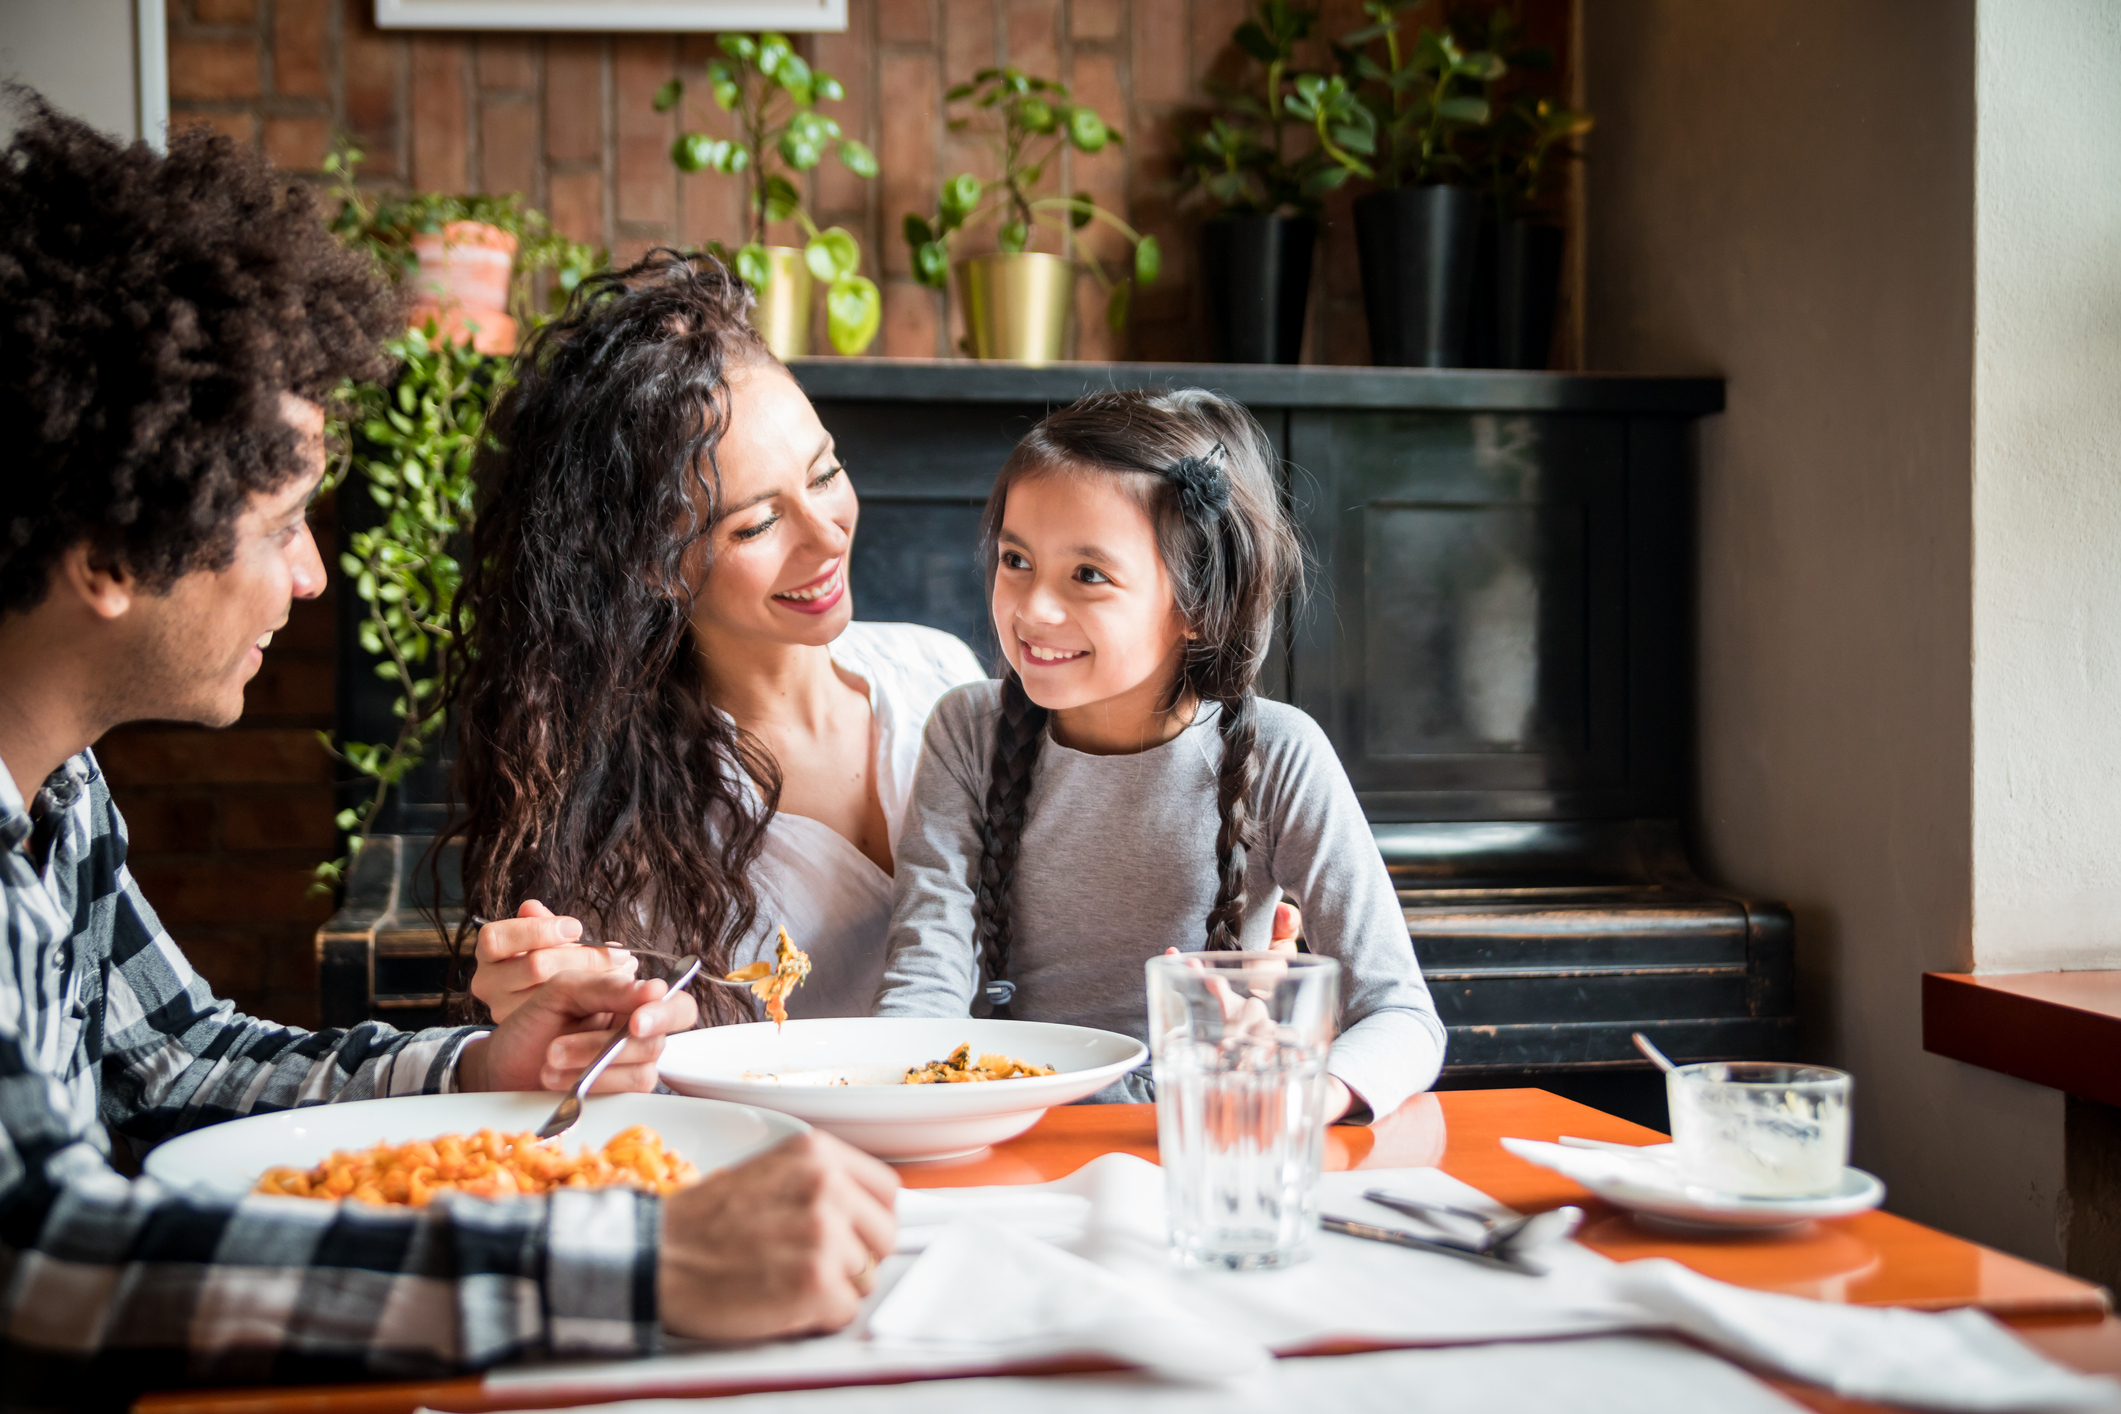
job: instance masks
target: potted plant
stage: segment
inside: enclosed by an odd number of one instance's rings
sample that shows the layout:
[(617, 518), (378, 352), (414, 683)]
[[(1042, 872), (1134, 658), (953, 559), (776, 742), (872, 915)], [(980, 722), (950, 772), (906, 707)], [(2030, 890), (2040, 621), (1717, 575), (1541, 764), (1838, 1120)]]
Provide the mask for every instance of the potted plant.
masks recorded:
[[(1551, 97), (1522, 90), (1507, 92), (1491, 80), (1487, 93), (1492, 117), (1474, 164), (1484, 172), (1487, 202), (1481, 222), (1470, 355), (1475, 366), (1538, 370), (1548, 368), (1566, 239), (1565, 228), (1554, 217), (1560, 163), (1551, 159), (1576, 157), (1569, 143), (1592, 129), (1592, 115), (1568, 107)], [(1485, 16), (1485, 29), (1468, 40), (1504, 57), (1511, 79), (1552, 69), (1551, 51), (1521, 45), (1518, 16), (1508, 6), (1499, 6)]]
[(1341, 73), (1299, 76), (1288, 109), (1314, 125), (1321, 151), (1352, 173), (1378, 188), (1353, 203), (1373, 364), (1464, 367), (1472, 298), (1480, 194), (1463, 184), (1471, 173), (1453, 141), (1461, 130), (1488, 122), (1489, 102), (1475, 87), (1499, 77), (1506, 66), (1489, 50), (1466, 51), (1448, 32), (1423, 29), (1410, 45), (1402, 42), (1399, 16), (1423, 0), (1366, 0), (1364, 9), (1374, 22), (1343, 37), (1336, 47)]
[(603, 263), (604, 253), (558, 234), (543, 213), (525, 208), (521, 195), (458, 195), (418, 192), (371, 198), (356, 185), (356, 171), (365, 154), (342, 137), (325, 159), (324, 170), (335, 178), (339, 205), (330, 227), (344, 240), (371, 253), (396, 278), (411, 285), (408, 327), (427, 328), (436, 340), (469, 342), (479, 354), (504, 355), (514, 352), (519, 324), (531, 315), (535, 296), (533, 275), (552, 270), (562, 291), (571, 291), (583, 276)]
[[(998, 222), (996, 252), (971, 256), (955, 264), (970, 351), (977, 358), (1043, 363), (1068, 357), (1077, 274), (1087, 268), (1107, 294), (1107, 322), (1116, 331), (1124, 328), (1132, 287), (1154, 281), (1161, 265), (1156, 239), (1142, 234), (1080, 192), (1071, 197), (1033, 195), (1052, 160), (1066, 147), (1090, 156), (1123, 139), (1091, 107), (1073, 102), (1067, 86), (1006, 67), (986, 69), (946, 93), (947, 103), (972, 102), (975, 112), (990, 115), (985, 125), (997, 155), (1001, 176), (990, 184), (964, 172), (943, 183), (934, 215), (906, 214), (902, 226), (918, 281), (945, 290), (952, 267), (952, 242), (963, 229), (990, 220)], [(1096, 219), (1127, 239), (1134, 253), (1130, 272), (1114, 278), (1098, 261), (1078, 252), (1075, 233)], [(1061, 255), (1028, 249), (1041, 222), (1057, 230)], [(950, 119), (951, 131), (969, 130), (973, 116)]]
[[(785, 359), (809, 352), (813, 279), (825, 284), (828, 338), (841, 354), (858, 354), (869, 346), (881, 325), (881, 299), (875, 283), (860, 274), (861, 250), (854, 236), (843, 227), (817, 228), (789, 174), (812, 171), (829, 151), (858, 177), (873, 178), (879, 169), (873, 153), (861, 142), (844, 136), (838, 121), (816, 110), (816, 104), (843, 99), (845, 90), (833, 76), (811, 67), (779, 33), (725, 34), (717, 40), (723, 56), (705, 68), (716, 106), (736, 115), (740, 134), (732, 140), (694, 131), (682, 132), (672, 147), (673, 162), (688, 173), (709, 169), (744, 179), (749, 189), (747, 240), (734, 252), (732, 264), (759, 299), (752, 318), (776, 356)], [(803, 248), (766, 245), (768, 225), (792, 218), (798, 221), (807, 239)], [(673, 78), (654, 97), (656, 111), (668, 111), (684, 101), (685, 84)]]
[(1210, 84), (1222, 110), (1185, 140), (1186, 182), (1217, 208), (1201, 232), (1203, 288), (1219, 362), (1294, 363), (1299, 359), (1320, 200), (1350, 173), (1314, 146), (1293, 159), (1288, 152), (1289, 127), (1305, 130), (1287, 107), (1296, 76), (1293, 68), (1295, 46), (1311, 34), (1319, 13), (1281, 0), (1261, 0), (1253, 14), (1232, 33), (1237, 48), (1259, 66), (1248, 87)]

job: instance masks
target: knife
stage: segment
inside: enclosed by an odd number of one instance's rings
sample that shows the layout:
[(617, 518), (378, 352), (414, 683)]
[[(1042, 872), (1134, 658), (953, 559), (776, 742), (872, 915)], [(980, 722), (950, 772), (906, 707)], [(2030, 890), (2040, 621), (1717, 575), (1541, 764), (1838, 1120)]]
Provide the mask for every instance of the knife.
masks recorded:
[(1425, 1238), (1406, 1230), (1379, 1226), (1333, 1217), (1321, 1217), (1321, 1226), (1326, 1230), (1364, 1239), (1378, 1241), (1419, 1251), (1448, 1256), (1490, 1268), (1527, 1276), (1539, 1276), (1543, 1273), (1492, 1255)]

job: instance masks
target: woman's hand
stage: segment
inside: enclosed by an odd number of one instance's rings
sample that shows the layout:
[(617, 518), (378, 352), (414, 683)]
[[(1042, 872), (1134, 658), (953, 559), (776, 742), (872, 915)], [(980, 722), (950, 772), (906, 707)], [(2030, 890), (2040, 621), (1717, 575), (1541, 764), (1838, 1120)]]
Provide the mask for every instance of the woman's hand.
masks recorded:
[(582, 944), (583, 924), (573, 917), (555, 915), (538, 900), (523, 902), (515, 918), (488, 923), (479, 930), (475, 950), (476, 968), (469, 991), (486, 1005), (497, 1023), (505, 1020), (557, 974), (568, 971), (611, 972), (630, 977), (637, 966), (634, 957), (623, 949)]

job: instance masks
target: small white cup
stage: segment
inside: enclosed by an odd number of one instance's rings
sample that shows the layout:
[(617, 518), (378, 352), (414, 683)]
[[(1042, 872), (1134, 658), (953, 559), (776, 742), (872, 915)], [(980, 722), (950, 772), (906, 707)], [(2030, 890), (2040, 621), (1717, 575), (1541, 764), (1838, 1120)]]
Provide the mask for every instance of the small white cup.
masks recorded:
[(1832, 1194), (1842, 1184), (1850, 1149), (1849, 1104), (1853, 1078), (1845, 1072), (1822, 1067), (1763, 1062), (1712, 1062), (1681, 1066), (1666, 1075), (1672, 1133), (1681, 1172), (1690, 1183), (1734, 1196), (1783, 1198)]

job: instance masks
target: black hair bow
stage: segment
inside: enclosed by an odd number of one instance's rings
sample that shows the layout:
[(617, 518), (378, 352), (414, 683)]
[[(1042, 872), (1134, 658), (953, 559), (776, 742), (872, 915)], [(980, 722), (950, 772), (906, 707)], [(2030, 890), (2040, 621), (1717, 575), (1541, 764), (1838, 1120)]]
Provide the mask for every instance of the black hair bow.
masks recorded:
[(1226, 450), (1219, 441), (1207, 455), (1184, 457), (1164, 471), (1164, 475), (1177, 489), (1181, 512), (1189, 522), (1200, 524), (1215, 520), (1228, 508), (1231, 498), (1230, 485), (1224, 469)]

